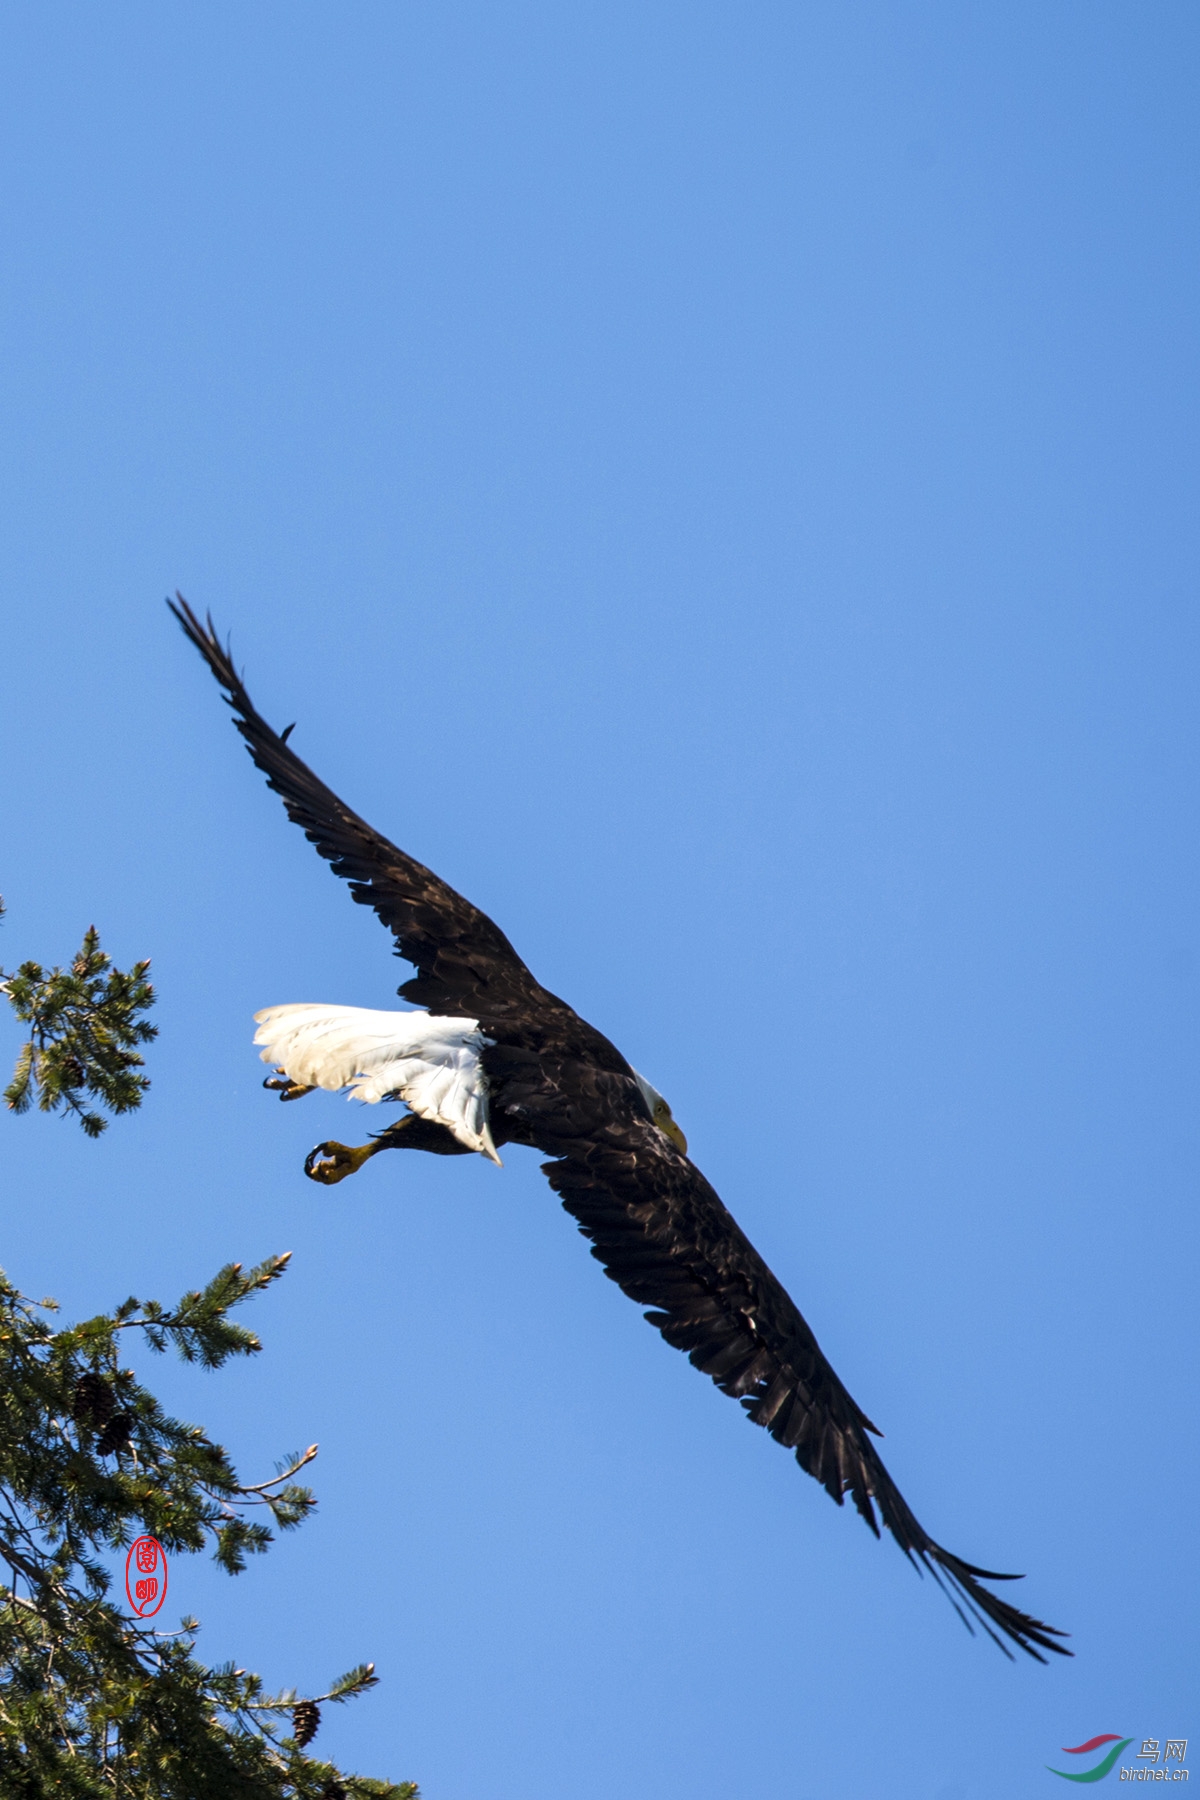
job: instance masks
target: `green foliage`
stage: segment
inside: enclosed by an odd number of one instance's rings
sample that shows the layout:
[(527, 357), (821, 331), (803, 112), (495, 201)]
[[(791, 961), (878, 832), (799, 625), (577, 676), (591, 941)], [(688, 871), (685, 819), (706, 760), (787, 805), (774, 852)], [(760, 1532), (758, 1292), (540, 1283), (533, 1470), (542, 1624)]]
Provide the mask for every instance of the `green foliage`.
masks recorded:
[[(122, 1359), (135, 1341), (212, 1369), (261, 1349), (257, 1335), (229, 1316), (232, 1309), (282, 1276), (286, 1254), (247, 1271), (232, 1263), (172, 1308), (131, 1297), (113, 1311), (56, 1332), (46, 1320), (54, 1301), (31, 1302), (0, 1273), (0, 1566), (7, 1565), (10, 1585), (0, 1584), (0, 1794), (18, 1800), (419, 1800), (416, 1785), (350, 1776), (305, 1752), (319, 1730), (322, 1704), (340, 1704), (376, 1685), (373, 1664), (357, 1666), (316, 1696), (266, 1692), (258, 1676), (230, 1664), (210, 1670), (194, 1655), (198, 1622), (185, 1616), (173, 1632), (126, 1613), (101, 1555), (124, 1551), (140, 1535), (154, 1536), (169, 1557), (209, 1549), (231, 1575), (313, 1511), (314, 1496), (294, 1479), (316, 1454), (316, 1446), (278, 1462), (272, 1479), (244, 1485), (225, 1451), (201, 1429), (170, 1417)], [(69, 971), (27, 962), (0, 983), (19, 1019), (32, 1028), (5, 1096), (9, 1110), (74, 1111), (88, 1137), (98, 1137), (108, 1124), (86, 1101), (118, 1114), (138, 1108), (148, 1084), (136, 1046), (157, 1036), (143, 1016), (155, 1001), (145, 961), (117, 971), (90, 927)]]
[(171, 1344), (183, 1358), (211, 1368), (260, 1349), (258, 1337), (227, 1317), (231, 1308), (281, 1277), (288, 1257), (279, 1255), (248, 1271), (232, 1264), (172, 1309), (131, 1298), (109, 1312), (55, 1332), (45, 1316), (53, 1302), (31, 1303), (0, 1274), (0, 1555), (12, 1584), (0, 1587), (0, 1792), (17, 1800), (109, 1800), (332, 1800), (350, 1796), (416, 1800), (416, 1787), (349, 1776), (304, 1751), (319, 1727), (320, 1705), (347, 1701), (376, 1683), (372, 1664), (350, 1670), (321, 1695), (268, 1694), (257, 1676), (231, 1666), (209, 1669), (194, 1657), (197, 1621), (185, 1617), (176, 1631), (159, 1630), (114, 1603), (101, 1553), (122, 1552), (140, 1534), (156, 1536), (169, 1557), (209, 1549), (231, 1574), (271, 1543), (274, 1529), (292, 1529), (312, 1512), (313, 1493), (293, 1479), (316, 1453), (315, 1446), (280, 1463), (273, 1478), (253, 1486), (242, 1483), (225, 1450), (197, 1428), (170, 1417), (122, 1360), (139, 1339), (156, 1352)]
[(31, 1026), (30, 1037), (19, 1054), (13, 1079), (3, 1094), (10, 1110), (25, 1112), (36, 1097), (39, 1110), (74, 1112), (88, 1136), (100, 1136), (108, 1122), (84, 1103), (91, 1098), (118, 1115), (138, 1108), (148, 1084), (136, 1046), (151, 1041), (158, 1031), (142, 1017), (154, 1003), (154, 990), (146, 978), (149, 961), (138, 962), (127, 972), (116, 969), (101, 948), (95, 927), (89, 927), (69, 971), (56, 967), (48, 973), (37, 963), (28, 960), (12, 975), (0, 970), (0, 983), (20, 1021)]

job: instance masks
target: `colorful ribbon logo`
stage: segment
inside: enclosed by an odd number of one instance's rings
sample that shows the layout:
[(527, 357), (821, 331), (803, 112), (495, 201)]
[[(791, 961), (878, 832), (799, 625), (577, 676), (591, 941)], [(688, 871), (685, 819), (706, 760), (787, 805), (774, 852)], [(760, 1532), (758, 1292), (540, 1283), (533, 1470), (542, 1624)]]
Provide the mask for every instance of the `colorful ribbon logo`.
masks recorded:
[(1102, 1745), (1110, 1743), (1114, 1746), (1092, 1769), (1078, 1773), (1062, 1771), (1050, 1768), (1050, 1772), (1077, 1783), (1088, 1783), (1101, 1780), (1110, 1773), (1117, 1759), (1126, 1747), (1132, 1742), (1131, 1738), (1118, 1739), (1117, 1734), (1101, 1734), (1076, 1747), (1064, 1747), (1065, 1754), (1080, 1755), (1094, 1751)]

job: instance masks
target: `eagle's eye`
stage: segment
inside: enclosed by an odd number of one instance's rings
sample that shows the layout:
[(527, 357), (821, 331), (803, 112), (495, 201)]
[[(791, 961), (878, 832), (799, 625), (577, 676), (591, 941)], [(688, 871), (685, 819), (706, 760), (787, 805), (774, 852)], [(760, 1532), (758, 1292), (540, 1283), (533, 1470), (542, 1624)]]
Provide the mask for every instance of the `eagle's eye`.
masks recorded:
[(687, 1139), (674, 1119), (670, 1106), (661, 1096), (656, 1096), (653, 1109), (653, 1121), (656, 1127), (668, 1137), (683, 1155), (687, 1156)]

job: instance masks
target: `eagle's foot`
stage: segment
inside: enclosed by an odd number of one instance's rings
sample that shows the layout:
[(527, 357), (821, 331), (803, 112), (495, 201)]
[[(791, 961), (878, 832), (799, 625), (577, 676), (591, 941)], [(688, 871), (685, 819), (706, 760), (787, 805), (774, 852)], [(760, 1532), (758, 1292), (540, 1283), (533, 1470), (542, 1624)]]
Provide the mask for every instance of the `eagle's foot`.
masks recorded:
[(347, 1146), (335, 1141), (326, 1141), (315, 1147), (306, 1158), (304, 1167), (307, 1177), (325, 1185), (333, 1185), (354, 1173), (374, 1154), (379, 1146), (375, 1143), (355, 1147)]
[(279, 1092), (283, 1101), (295, 1100), (315, 1090), (311, 1087), (295, 1082), (282, 1069), (278, 1069), (274, 1074), (263, 1081), (264, 1088)]

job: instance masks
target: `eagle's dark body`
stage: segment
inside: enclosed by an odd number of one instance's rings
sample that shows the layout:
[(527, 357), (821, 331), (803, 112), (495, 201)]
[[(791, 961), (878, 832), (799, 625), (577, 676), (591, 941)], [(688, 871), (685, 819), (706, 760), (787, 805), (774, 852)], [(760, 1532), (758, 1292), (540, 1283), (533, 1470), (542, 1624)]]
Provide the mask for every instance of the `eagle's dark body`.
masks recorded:
[[(181, 598), (175, 613), (225, 691), (251, 755), (308, 839), (394, 934), (397, 953), (417, 969), (398, 993), (434, 1014), (476, 1020), (491, 1043), (483, 1052), (494, 1142), (530, 1145), (550, 1158), (543, 1170), (606, 1271), (668, 1341), (744, 1407), (840, 1504), (847, 1493), (876, 1536), (881, 1522), (912, 1561), (930, 1569), (963, 1614), (971, 1613), (998, 1643), (1006, 1638), (1042, 1661), (1041, 1650), (1064, 1652), (1059, 1632), (1018, 1611), (980, 1583), (1010, 1579), (970, 1565), (938, 1545), (918, 1523), (871, 1443), (877, 1431), (840, 1382), (796, 1306), (699, 1171), (652, 1122), (632, 1068), (608, 1039), (537, 982), (502, 932), (486, 915), (344, 806), (258, 714), (210, 620), (204, 626)], [(444, 1127), (409, 1115), (382, 1136), (397, 1146), (462, 1154), (463, 1148)]]

